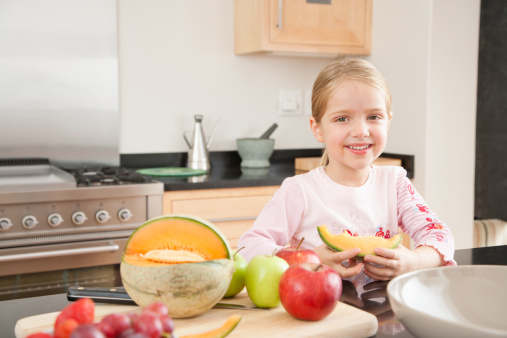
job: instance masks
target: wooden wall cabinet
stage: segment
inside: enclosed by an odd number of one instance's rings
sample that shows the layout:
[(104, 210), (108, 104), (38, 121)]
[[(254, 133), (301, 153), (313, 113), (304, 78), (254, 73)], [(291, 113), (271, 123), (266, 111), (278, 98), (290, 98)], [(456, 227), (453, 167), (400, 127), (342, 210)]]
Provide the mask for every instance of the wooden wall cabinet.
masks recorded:
[(168, 191), (164, 192), (163, 207), (164, 214), (186, 214), (198, 216), (211, 222), (217, 226), (226, 236), (232, 249), (236, 251), (239, 237), (252, 226), (255, 220), (265, 205), (271, 198), (279, 186), (265, 186), (261, 187), (234, 188), (216, 189), (189, 190), (179, 191)]
[(327, 0), (327, 4), (315, 3), (320, 1), (310, 0), (235, 0), (234, 7), (235, 33), (235, 54), (244, 54), (266, 52), (282, 53), (327, 54), (352, 54), (363, 55), (370, 54), (371, 48), (372, 0)]

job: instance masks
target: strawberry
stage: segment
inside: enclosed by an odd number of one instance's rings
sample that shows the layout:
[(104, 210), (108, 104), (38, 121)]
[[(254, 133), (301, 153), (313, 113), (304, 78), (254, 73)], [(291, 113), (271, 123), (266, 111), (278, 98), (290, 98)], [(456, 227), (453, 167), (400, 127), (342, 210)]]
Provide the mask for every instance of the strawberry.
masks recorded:
[(91, 299), (87, 298), (83, 298), (69, 305), (63, 309), (56, 319), (54, 327), (55, 333), (60, 325), (69, 319), (73, 319), (79, 324), (86, 324), (93, 323), (94, 317), (94, 303)]
[(77, 328), (80, 325), (77, 320), (73, 319), (74, 318), (69, 318), (62, 322), (55, 328), (54, 337), (55, 338), (69, 338), (73, 330)]
[(38, 333), (34, 333), (27, 336), (24, 338), (52, 338), (54, 337), (50, 334), (42, 332), (36, 332)]

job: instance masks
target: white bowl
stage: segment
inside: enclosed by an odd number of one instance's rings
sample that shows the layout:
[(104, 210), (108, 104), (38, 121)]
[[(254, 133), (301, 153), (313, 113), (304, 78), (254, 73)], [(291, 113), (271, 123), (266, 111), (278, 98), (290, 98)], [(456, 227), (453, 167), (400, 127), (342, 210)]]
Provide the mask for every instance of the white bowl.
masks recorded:
[(507, 266), (480, 265), (468, 266), (432, 268), (408, 273), (397, 277), (390, 281), (387, 287), (387, 292), (391, 307), (396, 316), (403, 324), (406, 329), (418, 337), (507, 337), (507, 316), (504, 311), (507, 305)]

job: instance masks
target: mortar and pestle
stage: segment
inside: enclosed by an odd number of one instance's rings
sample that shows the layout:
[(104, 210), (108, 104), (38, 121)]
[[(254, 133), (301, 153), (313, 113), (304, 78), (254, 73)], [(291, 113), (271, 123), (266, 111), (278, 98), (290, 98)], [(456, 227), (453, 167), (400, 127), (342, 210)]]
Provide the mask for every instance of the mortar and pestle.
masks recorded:
[(270, 127), (258, 138), (240, 138), (236, 140), (238, 152), (242, 160), (241, 165), (242, 168), (266, 168), (270, 166), (269, 159), (273, 152), (274, 148), (274, 139), (269, 138), (278, 126), (275, 122), (271, 127)]

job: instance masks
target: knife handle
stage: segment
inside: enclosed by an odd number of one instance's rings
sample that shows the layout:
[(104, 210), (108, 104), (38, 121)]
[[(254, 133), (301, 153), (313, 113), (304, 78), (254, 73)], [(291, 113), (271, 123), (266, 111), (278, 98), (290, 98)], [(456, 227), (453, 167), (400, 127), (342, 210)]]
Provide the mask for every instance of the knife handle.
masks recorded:
[(124, 287), (113, 287), (109, 288), (93, 287), (72, 286), (67, 289), (67, 299), (70, 301), (75, 301), (84, 298), (89, 298), (98, 303), (108, 303), (126, 305), (137, 305), (130, 297), (125, 290)]

